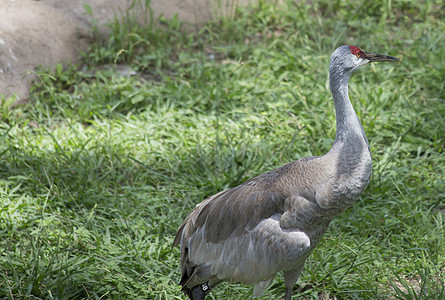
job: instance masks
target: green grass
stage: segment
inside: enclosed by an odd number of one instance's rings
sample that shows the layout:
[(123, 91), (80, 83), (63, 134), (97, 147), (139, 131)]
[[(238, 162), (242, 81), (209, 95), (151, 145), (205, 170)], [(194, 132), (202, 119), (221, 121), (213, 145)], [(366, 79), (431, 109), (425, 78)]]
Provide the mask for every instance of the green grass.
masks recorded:
[[(321, 1), (278, 5), (261, 1), (258, 6), (235, 10), (233, 17), (210, 23), (191, 34), (178, 19), (162, 20), (160, 28), (148, 19), (145, 27), (137, 26), (126, 13), (123, 23), (110, 23), (110, 37), (104, 41), (98, 40), (84, 56), (84, 67), (58, 65), (55, 70), (39, 69), (29, 103), (9, 110), (13, 101), (2, 97), (0, 131), (0, 299), (184, 299), (179, 286), (179, 248), (170, 249), (176, 230), (187, 213), (201, 200), (223, 189), (238, 185), (246, 179), (302, 157), (323, 154), (331, 147), (335, 134), (335, 118), (327, 80), (329, 57), (336, 46), (346, 43), (356, 45), (368, 51), (392, 55), (402, 59), (398, 64), (381, 63), (369, 66), (355, 73), (350, 81), (350, 96), (370, 141), (374, 163), (371, 183), (355, 206), (333, 222), (320, 245), (310, 257), (294, 293), (308, 299), (444, 299), (445, 247), (445, 75), (444, 4), (438, 0), (410, 1)], [(223, 284), (208, 297), (219, 299), (251, 298), (253, 288), (234, 284)], [(285, 294), (282, 275), (275, 278), (264, 299), (277, 299)], [(125, 63), (137, 73), (126, 78), (114, 67)]]

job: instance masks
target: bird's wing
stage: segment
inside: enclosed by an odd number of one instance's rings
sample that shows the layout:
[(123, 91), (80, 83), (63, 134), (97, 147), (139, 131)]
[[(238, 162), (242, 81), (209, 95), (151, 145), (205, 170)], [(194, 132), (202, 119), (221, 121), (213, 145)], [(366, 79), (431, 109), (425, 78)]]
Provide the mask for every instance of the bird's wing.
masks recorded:
[(189, 214), (181, 225), (174, 242), (174, 247), (179, 243), (181, 236), (187, 238), (193, 234), (198, 228), (205, 226), (204, 239), (210, 242), (219, 242), (226, 239), (233, 234), (238, 235), (242, 234), (245, 230), (252, 230), (262, 219), (267, 218), (277, 212), (280, 212), (285, 196), (280, 194), (274, 190), (274, 184), (278, 176), (273, 172), (269, 172), (251, 179), (236, 187), (221, 192), (206, 199), (197, 205)]
[(175, 239), (174, 245), (181, 243), (183, 278), (182, 283), (186, 284), (191, 281), (190, 285), (197, 284), (212, 276), (216, 276), (223, 281), (229, 277), (231, 281), (251, 284), (268, 278), (284, 268), (291, 261), (295, 262), (310, 246), (309, 237), (303, 232), (279, 226), (285, 200), (290, 196), (279, 192), (275, 188), (275, 184), (280, 177), (280, 172), (269, 172), (252, 179), (234, 188), (224, 191), (209, 198), (200, 203), (186, 218), (181, 226)]
[(280, 215), (276, 214), (261, 220), (255, 228), (238, 236), (235, 235), (217, 243), (209, 242), (202, 238), (205, 227), (198, 228), (190, 238), (182, 241), (186, 256), (183, 260), (183, 276), (182, 283), (190, 287), (211, 280), (215, 282), (228, 280), (232, 282), (239, 282), (248, 285), (270, 280), (278, 272), (284, 269), (294, 269), (304, 262), (304, 256), (311, 247), (310, 239), (304, 232), (296, 230), (283, 230), (280, 226)]

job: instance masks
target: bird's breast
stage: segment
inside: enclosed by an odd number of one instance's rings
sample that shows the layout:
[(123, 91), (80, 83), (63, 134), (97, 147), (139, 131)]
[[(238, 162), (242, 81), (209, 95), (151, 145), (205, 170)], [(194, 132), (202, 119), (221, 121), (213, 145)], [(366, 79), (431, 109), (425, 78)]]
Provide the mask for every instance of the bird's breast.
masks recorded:
[(369, 183), (372, 170), (372, 161), (371, 154), (367, 146), (359, 155), (351, 155), (342, 158), (341, 168), (341, 172), (338, 172), (333, 187), (333, 199), (344, 200), (348, 206), (353, 204)]

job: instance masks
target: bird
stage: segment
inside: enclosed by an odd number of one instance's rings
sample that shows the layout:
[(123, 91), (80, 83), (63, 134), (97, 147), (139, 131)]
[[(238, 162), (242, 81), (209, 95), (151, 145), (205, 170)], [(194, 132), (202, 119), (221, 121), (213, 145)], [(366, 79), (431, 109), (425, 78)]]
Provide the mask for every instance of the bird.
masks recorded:
[(348, 81), (353, 71), (371, 62), (398, 61), (397, 57), (366, 52), (355, 46), (342, 45), (332, 53), (329, 66), (329, 85), (334, 103), (336, 119), (336, 132), (335, 139), (329, 151), (325, 155), (308, 157), (294, 161), (250, 179), (239, 185), (220, 192), (202, 201), (188, 214), (179, 228), (173, 243), (173, 247), (180, 245), (181, 265), (182, 274), (180, 284), (185, 295), (194, 300), (202, 300), (216, 286), (222, 282), (240, 283), (246, 285), (254, 285), (253, 294), (256, 298), (262, 295), (278, 272), (283, 272), (285, 287), (284, 300), (291, 300), (293, 289), (302, 271), (305, 261), (320, 241), (332, 220), (354, 204), (369, 183), (372, 170), (372, 161), (369, 143), (362, 125), (350, 101), (348, 91)]

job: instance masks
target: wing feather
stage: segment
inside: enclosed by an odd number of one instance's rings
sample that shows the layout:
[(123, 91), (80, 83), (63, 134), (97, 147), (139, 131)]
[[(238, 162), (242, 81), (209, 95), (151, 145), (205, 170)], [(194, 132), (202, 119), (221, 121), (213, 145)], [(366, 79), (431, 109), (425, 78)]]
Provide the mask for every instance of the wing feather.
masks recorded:
[[(211, 275), (217, 278), (218, 281), (227, 280), (234, 282), (240, 282), (244, 284), (254, 284), (260, 281), (268, 280), (281, 270), (294, 267), (295, 263), (295, 257), (301, 257), (310, 247), (310, 239), (304, 232), (284, 230), (280, 227), (279, 223), (280, 215), (276, 214), (266, 219), (261, 220), (257, 226), (252, 230), (241, 235), (232, 234), (229, 238), (219, 242), (216, 244), (201, 238), (201, 231), (206, 230), (202, 226), (187, 241), (183, 240), (183, 247), (190, 249), (188, 256), (189, 263), (194, 265), (198, 270), (195, 276), (190, 281), (190, 286), (202, 283), (211, 277), (207, 271), (209, 265), (211, 265)], [(201, 277), (204, 273), (207, 277)]]
[[(294, 174), (290, 170), (293, 164), (309, 163), (313, 158), (302, 161), (297, 161), (270, 172), (265, 173), (249, 180), (238, 186), (219, 193), (206, 199), (197, 205), (189, 214), (181, 225), (175, 238), (173, 246), (181, 244), (181, 265), (183, 272), (181, 283), (185, 292), (194, 286), (208, 281), (210, 285), (226, 280), (248, 284), (255, 284), (261, 281), (267, 282), (280, 270), (292, 270), (304, 262), (300, 257), (307, 257), (307, 253), (313, 248), (309, 236), (299, 228), (284, 225), (293, 225), (289, 220), (280, 224), (281, 216), (296, 217), (298, 207), (291, 207), (294, 211), (289, 211), (289, 199), (300, 190), (298, 182), (289, 182), (288, 173), (294, 178), (300, 178), (299, 174)], [(312, 191), (301, 190), (306, 195), (315, 195)], [(309, 205), (317, 205), (314, 199), (309, 199)]]
[(219, 193), (205, 200), (196, 206), (194, 210), (188, 215), (180, 227), (174, 242), (174, 246), (179, 245), (181, 235), (190, 236), (199, 228), (206, 224), (204, 235), (205, 240), (215, 243), (226, 239), (233, 233), (240, 236), (246, 229), (251, 230), (263, 219), (269, 217), (273, 214), (281, 211), (282, 204), (285, 197), (272, 189), (271, 188), (271, 182), (264, 180), (265, 176), (272, 178), (274, 177), (265, 173), (244, 183), (241, 185)]

